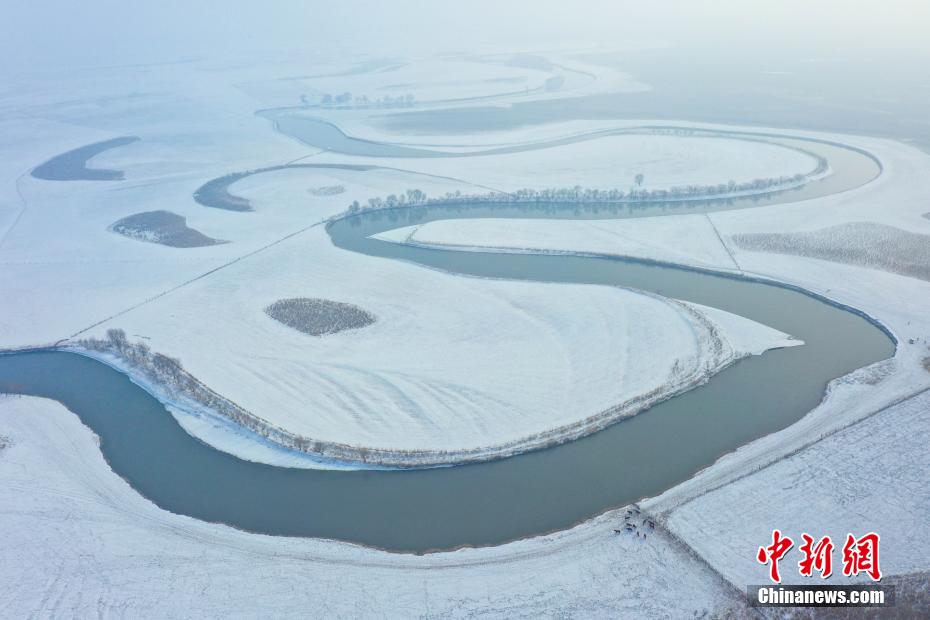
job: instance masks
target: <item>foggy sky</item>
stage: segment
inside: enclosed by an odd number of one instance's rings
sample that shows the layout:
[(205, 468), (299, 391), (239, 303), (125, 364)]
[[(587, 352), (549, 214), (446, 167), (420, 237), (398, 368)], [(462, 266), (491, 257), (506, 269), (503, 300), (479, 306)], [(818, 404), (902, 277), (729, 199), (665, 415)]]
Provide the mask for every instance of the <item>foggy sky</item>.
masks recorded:
[(0, 71), (21, 73), (56, 68), (172, 61), (194, 57), (236, 57), (253, 53), (296, 53), (319, 50), (388, 54), (482, 51), (492, 49), (567, 49), (597, 45), (617, 47), (654, 43), (733, 54), (753, 53), (847, 57), (930, 58), (930, 4), (921, 0), (876, 2), (830, 0), (761, 2), (748, 0), (636, 2), (620, 0), (458, 0), (355, 0), (327, 1), (271, 0), (264, 2), (229, 0), (134, 2), (111, 0), (6, 0), (0, 22)]

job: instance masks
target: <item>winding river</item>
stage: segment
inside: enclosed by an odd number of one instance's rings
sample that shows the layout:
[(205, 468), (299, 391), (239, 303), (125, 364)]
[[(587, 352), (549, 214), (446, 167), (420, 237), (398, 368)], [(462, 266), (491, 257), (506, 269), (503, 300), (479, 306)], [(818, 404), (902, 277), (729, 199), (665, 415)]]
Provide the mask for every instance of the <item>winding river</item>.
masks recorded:
[[(674, 266), (603, 257), (462, 252), (404, 246), (369, 238), (374, 234), (394, 228), (441, 219), (471, 217), (612, 218), (681, 213), (659, 205), (582, 207), (578, 205), (416, 207), (360, 214), (332, 222), (326, 230), (337, 247), (389, 260), (404, 260), (453, 273), (546, 282), (568, 282), (633, 287), (730, 311), (796, 336), (807, 344), (741, 360), (705, 384), (586, 438), (507, 459), (450, 468), (398, 471), (332, 471), (288, 469), (247, 462), (214, 449), (188, 435), (158, 401), (122, 374), (95, 360), (58, 350), (0, 355), (0, 390), (58, 399), (101, 437), (101, 450), (113, 469), (145, 497), (173, 512), (267, 534), (334, 538), (397, 551), (425, 551), (469, 545), (488, 545), (564, 528), (610, 508), (656, 494), (688, 478), (726, 452), (792, 424), (819, 403), (829, 380), (894, 354), (895, 344), (887, 333), (858, 313), (791, 287)], [(880, 172), (877, 163), (860, 154), (852, 169), (831, 157), (834, 179), (845, 179), (845, 190), (868, 181)], [(742, 199), (692, 206), (705, 211), (755, 206), (758, 200)], [(776, 198), (783, 203), (799, 197), (790, 192)]]

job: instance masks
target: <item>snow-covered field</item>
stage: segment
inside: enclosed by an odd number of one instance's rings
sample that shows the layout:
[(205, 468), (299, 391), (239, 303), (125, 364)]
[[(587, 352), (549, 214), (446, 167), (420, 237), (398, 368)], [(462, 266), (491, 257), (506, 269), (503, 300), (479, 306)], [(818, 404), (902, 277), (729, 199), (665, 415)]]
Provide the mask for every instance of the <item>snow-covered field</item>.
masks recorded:
[[(630, 189), (639, 186), (634, 182), (637, 174), (643, 173), (642, 189), (668, 189), (676, 186), (725, 184), (732, 180), (739, 183), (761, 178), (777, 178), (810, 173), (818, 166), (815, 158), (798, 150), (771, 143), (720, 137), (629, 134), (591, 138), (580, 142), (522, 152), (462, 158), (360, 158), (366, 161), (441, 176), (466, 178), (473, 183), (507, 192), (523, 188), (580, 187), (596, 189)], [(324, 154), (314, 161), (353, 160), (340, 155)], [(505, 145), (510, 141), (502, 136)]]
[(705, 214), (693, 214), (671, 217), (634, 218), (621, 220), (595, 220), (487, 219), (443, 220), (396, 229), (378, 235), (380, 239), (426, 246), (447, 246), (570, 252), (587, 252), (626, 256), (706, 267), (734, 266), (724, 246), (720, 242), (708, 243), (714, 237), (712, 221)]
[(315, 104), (324, 95), (338, 96), (346, 92), (351, 93), (353, 99), (345, 105), (374, 105), (386, 96), (392, 100), (411, 94), (413, 98), (410, 103), (417, 102), (425, 103), (506, 95), (544, 88), (550, 72), (527, 68), (494, 64), (481, 64), (458, 59), (424, 59), (419, 61), (391, 63), (372, 70), (348, 74), (334, 74), (294, 78), (295, 87), (302, 89)]
[[(555, 427), (576, 426), (591, 417), (631, 415), (647, 403), (700, 381), (741, 356), (787, 344), (783, 334), (737, 317), (713, 316), (718, 326), (709, 327), (698, 314), (673, 301), (608, 287), (502, 281), (456, 276), (394, 261), (358, 255), (334, 248), (321, 225), (102, 324), (85, 334), (102, 336), (108, 328), (120, 328), (143, 339), (154, 350), (180, 359), (188, 372), (247, 410), (296, 435), (324, 441), (391, 450), (471, 450), (517, 443), (524, 448), (553, 440), (546, 434)], [(307, 337), (269, 318), (263, 309), (280, 298), (317, 297), (357, 305), (379, 318), (369, 327), (318, 338)]]
[[(881, 534), (881, 569), (887, 575), (905, 574), (929, 568), (925, 550), (930, 543), (930, 530), (927, 525), (930, 508), (930, 489), (927, 484), (930, 470), (930, 453), (926, 449), (926, 439), (930, 434), (930, 390), (883, 411), (773, 465), (698, 497), (671, 511), (667, 521), (668, 527), (735, 585), (761, 582), (759, 568), (753, 552), (771, 542), (772, 529), (779, 529), (799, 542), (804, 531), (816, 539), (829, 534), (840, 549), (848, 533), (860, 536), (871, 531)], [(782, 572), (784, 583), (803, 583), (811, 581), (799, 575), (793, 562), (788, 562)], [(867, 575), (860, 575), (857, 581), (868, 581)], [(834, 581), (841, 582), (841, 574)]]
[(415, 107), (420, 109), (446, 105), (502, 105), (514, 101), (537, 100), (616, 92), (634, 93), (648, 90), (649, 86), (614, 67), (594, 64), (566, 54), (490, 54), (434, 57), (376, 58), (354, 63), (334, 62), (311, 71), (302, 70), (272, 78), (265, 77), (239, 82), (238, 89), (268, 106), (281, 107), (301, 106), (333, 119), (364, 118)]

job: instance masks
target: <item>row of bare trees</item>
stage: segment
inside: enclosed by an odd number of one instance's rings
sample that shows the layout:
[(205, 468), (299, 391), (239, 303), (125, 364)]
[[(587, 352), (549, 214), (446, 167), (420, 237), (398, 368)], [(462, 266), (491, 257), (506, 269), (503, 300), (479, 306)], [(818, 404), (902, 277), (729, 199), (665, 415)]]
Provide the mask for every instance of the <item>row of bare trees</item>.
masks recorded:
[(743, 182), (730, 181), (713, 185), (692, 184), (664, 189), (644, 189), (640, 187), (643, 181), (643, 174), (637, 174), (634, 181), (636, 185), (628, 190), (585, 188), (581, 186), (542, 189), (526, 188), (507, 193), (501, 192), (473, 193), (449, 192), (437, 197), (430, 197), (418, 189), (409, 189), (403, 194), (369, 198), (365, 205), (354, 200), (348, 207), (349, 213), (407, 206), (430, 206), (447, 204), (478, 203), (510, 204), (517, 203), (580, 203), (601, 204), (616, 203), (679, 202), (691, 200), (710, 200), (781, 191), (800, 186), (810, 177), (825, 171), (826, 161), (810, 173), (757, 179)]
[(353, 96), (349, 91), (334, 95), (329, 93), (322, 95), (318, 103), (314, 104), (311, 98), (306, 95), (300, 95), (301, 103), (306, 107), (340, 108), (347, 109), (383, 108), (412, 107), (415, 103), (415, 96), (411, 93), (403, 94), (395, 96), (385, 95), (379, 98), (371, 98), (366, 95)]
[(470, 450), (400, 450), (372, 448), (311, 439), (293, 434), (255, 415), (213, 391), (184, 370), (179, 360), (151, 351), (147, 344), (130, 341), (123, 329), (108, 329), (104, 339), (90, 338), (75, 341), (78, 346), (88, 350), (112, 355), (176, 397), (187, 398), (201, 405), (270, 441), (281, 446), (327, 459), (343, 461), (402, 466), (439, 463), (446, 464), (453, 463), (474, 452)]

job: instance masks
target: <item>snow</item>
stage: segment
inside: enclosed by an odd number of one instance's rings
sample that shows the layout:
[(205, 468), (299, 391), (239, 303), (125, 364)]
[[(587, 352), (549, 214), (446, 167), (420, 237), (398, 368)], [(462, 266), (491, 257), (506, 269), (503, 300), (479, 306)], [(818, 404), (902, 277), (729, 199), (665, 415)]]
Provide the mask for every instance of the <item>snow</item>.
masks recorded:
[[(539, 62), (524, 64), (512, 60), (528, 55), (477, 55), (374, 58), (366, 62), (349, 64), (343, 61), (295, 74), (244, 82), (239, 85), (242, 91), (269, 106), (294, 107), (309, 104), (313, 114), (340, 120), (403, 111), (405, 107), (377, 107), (375, 101), (413, 94), (417, 110), (444, 105), (505, 105), (513, 101), (538, 100), (620, 92), (631, 93), (649, 90), (649, 86), (614, 67), (593, 64), (567, 55), (548, 53), (544, 56), (532, 54)], [(344, 93), (351, 94), (350, 101), (320, 108), (324, 95), (338, 96)], [(367, 103), (355, 99), (367, 96)]]
[[(383, 447), (472, 448), (513, 442), (617, 408), (613, 416), (635, 413), (632, 400), (650, 392), (656, 399), (697, 383), (744, 354), (783, 344), (784, 335), (758, 325), (755, 337), (728, 343), (716, 358), (706, 326), (686, 306), (628, 291), (596, 287), (504, 282), (452, 276), (406, 264), (351, 254), (333, 247), (319, 222), (357, 201), (418, 186), (429, 194), (477, 190), (468, 174), (433, 175), (393, 170), (289, 169), (248, 177), (234, 183), (230, 190), (252, 202), (255, 212), (231, 213), (196, 205), (191, 194), (207, 180), (229, 173), (291, 162), (325, 162), (327, 157), (270, 131), (265, 120), (251, 115), (255, 106), (223, 82), (224, 75), (190, 70), (195, 79), (184, 83), (198, 98), (171, 94), (116, 100), (107, 114), (93, 105), (71, 101), (40, 106), (42, 116), (22, 121), (46, 150), (16, 155), (1, 164), (11, 178), (61, 151), (118, 135), (139, 135), (140, 141), (99, 154), (93, 165), (126, 172), (124, 181), (49, 183), (26, 177), (19, 184), (26, 206), (0, 246), (0, 340), (4, 347), (31, 346), (96, 335), (117, 326), (162, 354), (180, 358), (186, 369), (222, 395), (287, 430), (320, 439)], [(365, 329), (313, 340), (271, 320), (262, 309), (281, 298), (320, 297), (357, 305), (377, 315), (379, 322)], [(112, 223), (140, 211), (168, 210), (186, 218), (188, 226), (229, 243), (201, 248), (174, 248), (140, 242), (107, 232)], [(181, 422), (207, 441), (245, 457), (278, 463), (295, 461), (196, 410)], [(808, 158), (788, 149), (738, 141), (740, 147), (763, 150), (806, 166)], [(64, 123), (89, 123), (100, 129), (57, 136), (57, 128)], [(343, 185), (343, 194), (314, 197), (308, 189)], [(715, 182), (730, 159), (715, 160), (705, 169)], [(668, 376), (679, 357), (685, 370), (679, 377)], [(533, 162), (541, 156), (529, 151), (521, 156)]]
[[(456, 276), (403, 263), (349, 253), (331, 246), (323, 226), (318, 226), (94, 328), (87, 334), (99, 336), (113, 326), (144, 337), (153, 350), (181, 359), (186, 370), (231, 401), (291, 433), (319, 440), (390, 449), (471, 449), (508, 444), (618, 408), (611, 416), (630, 415), (643, 405), (618, 407), (656, 390), (655, 398), (694, 384), (747, 353), (784, 345), (785, 335), (760, 325), (731, 343), (727, 329), (712, 331), (681, 303), (611, 287), (502, 281)], [(280, 298), (317, 296), (362, 307), (379, 319), (368, 327), (319, 338), (305, 336), (269, 318), (263, 309)], [(678, 359), (683, 372), (671, 373)], [(719, 337), (722, 352), (712, 352)]]
[[(930, 504), (926, 490), (926, 452), (922, 442), (927, 430), (930, 342), (930, 323), (925, 312), (930, 283), (885, 271), (887, 260), (859, 266), (813, 258), (740, 249), (730, 239), (737, 234), (804, 232), (873, 221), (876, 235), (889, 227), (926, 234), (930, 228), (923, 217), (930, 157), (913, 147), (886, 140), (841, 136), (823, 136), (863, 148), (881, 158), (884, 173), (876, 180), (855, 190), (803, 202), (714, 213), (612, 221), (475, 220), (434, 222), (385, 234), (391, 241), (421, 244), (466, 244), (471, 249), (493, 248), (499, 251), (595, 252), (674, 262), (788, 282), (864, 311), (890, 329), (899, 340), (895, 357), (832, 382), (822, 403), (796, 424), (737, 449), (691, 479), (641, 504), (738, 588), (766, 581), (765, 567), (755, 562), (755, 551), (769, 539), (775, 526), (799, 539), (802, 531), (843, 541), (847, 532), (862, 534), (873, 529), (882, 535), (885, 574), (900, 574), (929, 568), (921, 549), (925, 548)], [(800, 579), (789, 563), (790, 581)]]
[(442, 176), (464, 178), (475, 184), (507, 192), (525, 188), (581, 187), (586, 188), (631, 190), (637, 173), (644, 173), (643, 189), (669, 189), (676, 186), (725, 184), (732, 180), (738, 183), (761, 179), (812, 173), (817, 167), (817, 159), (806, 153), (777, 143), (724, 137), (643, 134), (599, 135), (595, 133), (577, 142), (550, 147), (544, 142), (533, 144), (538, 147), (528, 151), (464, 157), (392, 158), (349, 157), (329, 153), (318, 156), (317, 161), (349, 161), (373, 163)]
[(108, 468), (96, 445), (96, 437), (59, 403), (37, 398), (0, 397), (0, 433), (10, 444), (0, 450), (0, 485), (6, 492), (0, 507), (0, 528), (4, 533), (4, 559), (0, 567), (0, 616), (79, 617), (110, 614), (132, 617), (355, 617), (376, 615), (380, 617), (506, 615), (510, 617), (643, 615), (651, 617), (692, 616), (738, 604), (737, 592), (668, 536), (658, 530), (646, 540), (612, 533), (622, 518), (615, 511), (563, 532), (495, 547), (421, 556), (391, 554), (338, 542), (257, 535), (168, 513), (142, 498)]
[(734, 266), (726, 249), (714, 235), (711, 220), (705, 215), (692, 214), (670, 217), (633, 218), (616, 220), (561, 220), (496, 218), (484, 219), (443, 220), (391, 230), (377, 235), (379, 239), (422, 246), (446, 246), (558, 252), (585, 252), (624, 256), (705, 267)]
[[(930, 433), (930, 392), (926, 392), (880, 412), (766, 468), (699, 497), (674, 510), (667, 521), (669, 528), (736, 586), (765, 582), (765, 570), (754, 558), (757, 548), (771, 543), (772, 529), (779, 529), (800, 544), (802, 533), (808, 533), (816, 539), (828, 534), (835, 543), (833, 584), (848, 581), (841, 576), (841, 550), (848, 532), (858, 537), (872, 531), (880, 534), (880, 565), (884, 574), (893, 575), (928, 569), (925, 550), (930, 543), (930, 492), (927, 485), (927, 473), (930, 469), (930, 453), (926, 449), (926, 438)], [(782, 565), (783, 583), (811, 583), (797, 573), (794, 550)], [(869, 577), (862, 575), (852, 581), (867, 581)], [(725, 532), (726, 544), (720, 544)]]
[[(423, 421), (384, 416), (398, 384), (428, 405), (474, 396), (436, 383), (436, 376), (469, 377), (490, 408), (542, 403), (544, 422), (550, 425), (570, 373), (578, 400), (593, 412), (651, 373), (617, 364), (644, 345), (624, 329), (675, 331), (677, 340), (649, 353), (659, 375), (683, 351), (699, 351), (683, 342), (697, 330), (685, 305), (614, 289), (507, 283), (461, 278), (332, 249), (318, 222), (358, 199), (417, 186), (431, 194), (472, 188), (481, 181), (511, 182), (500, 162), (511, 164), (526, 185), (548, 186), (567, 178), (566, 152), (610, 177), (586, 176), (587, 183), (606, 183), (620, 174), (626, 155), (605, 139), (511, 156), (418, 162), (450, 180), (386, 170), (363, 174), (289, 170), (243, 179), (233, 189), (254, 202), (255, 213), (231, 214), (196, 206), (190, 194), (205, 181), (225, 173), (301, 160), (340, 161), (269, 131), (266, 120), (252, 116), (258, 90), (229, 86), (269, 79), (265, 64), (246, 66), (196, 64), (146, 69), (145, 93), (128, 96), (118, 73), (75, 74), (4, 100), (15, 117), (0, 122), (0, 346), (11, 347), (55, 342), (115, 315), (88, 334), (116, 326), (157, 339), (156, 350), (176, 356), (210, 386), (255, 408), (294, 404), (312, 380), (332, 379), (367, 390), (367, 411), (381, 427), (339, 417), (305, 419), (291, 409), (292, 422), (383, 440), (385, 430), (401, 434)], [(793, 426), (740, 448), (692, 478), (642, 505), (673, 530), (642, 541), (612, 535), (613, 513), (560, 533), (497, 547), (421, 557), (395, 556), (331, 542), (260, 537), (166, 513), (139, 497), (105, 466), (91, 433), (55, 402), (0, 398), (0, 526), (6, 534), (0, 585), (2, 615), (87, 615), (108, 610), (132, 616), (249, 615), (362, 615), (388, 608), (400, 615), (691, 615), (734, 603), (733, 589), (712, 573), (719, 570), (736, 588), (765, 580), (753, 554), (774, 527), (842, 537), (845, 532), (880, 531), (887, 574), (929, 568), (920, 553), (927, 543), (927, 398), (930, 283), (867, 266), (741, 249), (730, 240), (740, 234), (805, 232), (864, 221), (927, 235), (930, 156), (904, 144), (881, 139), (792, 132), (857, 145), (882, 159), (883, 175), (860, 189), (809, 201), (737, 211), (614, 222), (513, 221), (434, 223), (412, 231), (414, 242), (627, 255), (743, 273), (800, 286), (861, 310), (889, 328), (899, 340), (895, 357), (832, 382), (822, 404)], [(308, 355), (308, 340), (265, 317), (261, 309), (278, 298), (317, 295), (359, 305), (378, 314), (376, 342), (368, 329), (339, 335)], [(578, 122), (472, 136), (389, 137), (355, 111), (329, 115), (354, 136), (439, 143), (445, 150), (530, 141), (631, 123)], [(48, 184), (28, 177), (30, 168), (65, 150), (122, 135), (139, 135), (140, 142), (101, 154), (93, 165), (127, 172), (124, 182)], [(190, 226), (230, 244), (184, 250), (135, 242), (107, 232), (108, 225), (130, 214), (163, 208), (184, 216)], [(692, 175), (715, 184), (737, 173), (753, 174), (760, 161), (794, 170), (798, 153), (746, 143), (755, 156), (738, 159), (721, 144), (716, 167), (696, 159), (676, 163), (670, 146), (661, 171), (647, 172), (647, 184)], [(237, 454), (280, 464), (293, 464), (293, 456), (198, 413), (174, 409), (187, 428)], [(696, 308), (702, 317), (719, 324), (734, 352), (791, 344), (783, 336), (708, 308)], [(516, 357), (535, 363), (495, 371), (477, 362)], [(339, 196), (311, 197), (307, 189), (339, 184), (348, 190)], [(629, 381), (603, 381), (603, 368), (622, 368)], [(294, 95), (286, 89), (265, 98), (283, 105)], [(465, 348), (449, 356), (450, 338)], [(487, 429), (465, 428), (475, 440)]]
[[(773, 348), (781, 348), (804, 345), (802, 341), (782, 333), (770, 340), (764, 340), (760, 338), (760, 324), (735, 314), (705, 305), (694, 303), (686, 303), (697, 311), (704, 317), (716, 325), (718, 330), (725, 335), (726, 339), (733, 348), (745, 355), (759, 355)], [(776, 331), (769, 329), (769, 333)]]
[(732, 238), (737, 246), (746, 250), (806, 256), (874, 268), (930, 281), (930, 236), (872, 222), (856, 222), (801, 233), (763, 233), (736, 235)]
[(393, 231), (392, 240), (401, 241), (411, 234), (413, 244), (466, 244), (473, 249), (492, 248), (502, 251), (525, 251), (530, 248), (561, 252), (595, 252), (680, 263), (784, 282), (810, 290), (848, 306), (860, 309), (894, 332), (899, 344), (894, 358), (835, 381), (822, 404), (793, 426), (745, 446), (690, 480), (667, 492), (653, 506), (663, 511), (768, 463), (818, 438), (930, 385), (930, 376), (922, 362), (930, 353), (930, 322), (924, 310), (930, 295), (930, 283), (881, 270), (879, 264), (867, 268), (813, 258), (742, 250), (728, 239), (736, 234), (809, 231), (850, 222), (871, 222), (924, 233), (930, 228), (922, 216), (930, 181), (925, 173), (930, 167), (930, 156), (913, 147), (883, 139), (830, 135), (821, 136), (862, 148), (880, 158), (884, 172), (875, 180), (857, 189), (807, 201), (697, 215), (671, 216), (610, 221), (518, 220), (494, 219), (432, 222), (413, 230)]
[(531, 69), (472, 62), (456, 59), (423, 59), (410, 62), (402, 62), (376, 70), (348, 75), (336, 75), (296, 79), (297, 84), (317, 103), (322, 94), (338, 95), (348, 91), (354, 96), (366, 96), (373, 101), (386, 96), (393, 98), (412, 93), (418, 102), (434, 102), (498, 96), (543, 88), (548, 76), (546, 72)]

